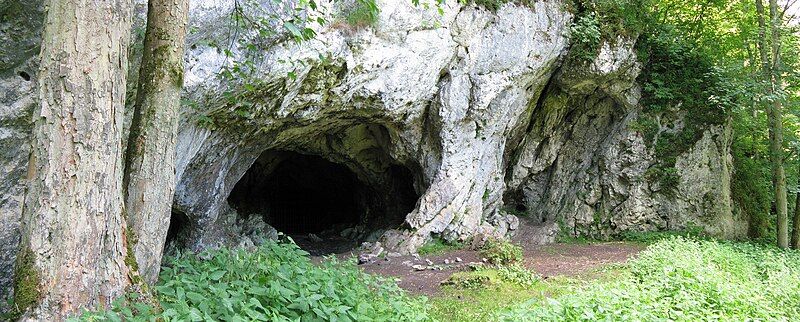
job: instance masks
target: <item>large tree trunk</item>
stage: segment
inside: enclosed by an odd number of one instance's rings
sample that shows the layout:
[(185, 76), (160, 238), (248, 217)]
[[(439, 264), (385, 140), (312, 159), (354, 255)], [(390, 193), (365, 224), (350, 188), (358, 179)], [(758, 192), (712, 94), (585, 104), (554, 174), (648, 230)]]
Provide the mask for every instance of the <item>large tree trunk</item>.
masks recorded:
[(126, 156), (125, 179), (127, 220), (133, 233), (132, 246), (140, 273), (150, 283), (155, 282), (159, 271), (164, 244), (168, 230), (175, 184), (175, 152), (180, 96), (183, 80), (183, 56), (188, 14), (188, 0), (149, 0), (149, 6), (144, 51), (140, 73), (139, 85)]
[[(762, 0), (756, 0), (757, 17), (759, 26), (758, 45), (760, 57), (762, 64), (762, 72), (766, 89), (766, 93), (773, 101), (768, 103), (766, 108), (768, 117), (769, 129), (769, 145), (777, 218), (777, 232), (778, 247), (787, 248), (789, 243), (788, 238), (788, 219), (787, 198), (786, 179), (784, 166), (783, 145), (782, 105), (779, 99), (774, 98), (776, 85), (774, 77), (774, 61), (770, 58), (766, 33), (765, 10)], [(774, 11), (775, 0), (770, 0), (771, 25), (774, 38), (776, 30)], [(772, 46), (777, 46), (773, 41)], [(774, 53), (772, 58), (777, 58)]]
[(35, 320), (61, 320), (84, 309), (105, 306), (124, 293), (130, 282), (127, 263), (126, 224), (123, 218), (121, 142), (126, 80), (127, 56), (132, 16), (131, 2), (127, 0), (51, 0), (48, 7), (41, 51), (41, 63), (39, 75), (39, 105), (34, 114), (34, 130), (22, 224), (23, 233), (15, 280), (15, 304), (20, 311), (26, 311), (25, 317)]

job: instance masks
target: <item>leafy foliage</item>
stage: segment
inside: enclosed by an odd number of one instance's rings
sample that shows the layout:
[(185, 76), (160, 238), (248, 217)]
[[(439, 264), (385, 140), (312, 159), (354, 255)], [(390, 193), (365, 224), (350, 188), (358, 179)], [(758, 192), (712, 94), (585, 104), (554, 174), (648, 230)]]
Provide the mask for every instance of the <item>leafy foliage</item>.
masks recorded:
[[(215, 48), (226, 57), (226, 63), (222, 65), (217, 75), (223, 83), (232, 84), (218, 98), (222, 100), (223, 108), (212, 111), (198, 111), (196, 118), (198, 124), (209, 129), (213, 129), (232, 120), (243, 120), (252, 119), (254, 107), (258, 102), (256, 98), (263, 93), (276, 90), (275, 85), (265, 81), (257, 63), (263, 60), (257, 56), (279, 42), (292, 41), (299, 45), (316, 37), (314, 26), (322, 26), (328, 23), (320, 12), (315, 0), (291, 1), (273, 1), (268, 5), (263, 5), (259, 0), (236, 0), (230, 15), (230, 28), (227, 39), (208, 39), (200, 43)], [(279, 61), (293, 67), (304, 64), (303, 60)], [(295, 71), (289, 71), (287, 77), (296, 78)], [(374, 0), (357, 0), (360, 2), (370, 2), (374, 4)], [(191, 107), (198, 108), (196, 104), (188, 102)]]
[(651, 182), (658, 182), (664, 192), (671, 192), (678, 184), (679, 175), (674, 167), (678, 156), (688, 151), (710, 126), (724, 124), (728, 119), (738, 103), (739, 90), (731, 85), (730, 77), (717, 67), (712, 58), (692, 43), (679, 36), (677, 31), (668, 26), (661, 26), (642, 35), (638, 41), (639, 56), (645, 63), (639, 80), (642, 85), (642, 100), (643, 110), (638, 124), (647, 144), (651, 145), (657, 161), (656, 165), (648, 171), (647, 176)]
[(770, 166), (765, 138), (767, 138), (766, 127), (761, 126), (766, 123), (763, 113), (754, 117), (752, 113), (741, 112), (735, 114), (733, 125), (736, 138), (732, 144), (732, 153), (735, 169), (731, 181), (732, 198), (739, 211), (749, 219), (748, 235), (753, 238), (762, 238), (771, 234), (772, 218), (770, 211), (773, 196), (772, 191)]
[(489, 262), (496, 265), (509, 265), (521, 261), (523, 258), (523, 252), (521, 247), (516, 245), (505, 239), (497, 239), (489, 238), (480, 250), (481, 255), (488, 259)]
[(648, 244), (652, 244), (675, 237), (681, 237), (699, 240), (700, 239), (706, 239), (710, 238), (705, 232), (702, 226), (699, 226), (690, 224), (686, 229), (677, 231), (667, 231), (645, 232), (626, 232), (622, 234), (621, 239), (627, 241)]
[(535, 299), (501, 314), (499, 319), (511, 321), (593, 321), (602, 320), (625, 321), (692, 321), (797, 320), (800, 315), (800, 252), (784, 251), (772, 247), (711, 241), (701, 241), (675, 236), (652, 245), (631, 262), (624, 274), (613, 280), (600, 283), (589, 284), (577, 290), (549, 300)]
[(500, 279), (506, 282), (525, 287), (531, 287), (540, 281), (540, 277), (536, 273), (532, 271), (527, 269), (519, 264), (511, 264), (513, 265), (501, 266), (497, 267), (498, 275)]
[(444, 253), (450, 251), (455, 250), (462, 249), (466, 246), (460, 242), (451, 242), (438, 237), (435, 237), (421, 247), (417, 251), (419, 255), (436, 255)]
[(410, 297), (392, 281), (363, 273), (351, 262), (340, 263), (332, 257), (318, 266), (312, 263), (305, 252), (292, 243), (278, 243), (269, 241), (256, 251), (222, 249), (197, 255), (182, 255), (172, 261), (161, 273), (159, 283), (155, 288), (162, 310), (135, 304), (118, 303), (112, 311), (88, 314), (81, 318), (87, 321), (125, 320), (140, 321), (162, 319), (168, 321), (245, 321), (420, 321), (429, 320), (426, 309), (426, 299)]
[(377, 22), (379, 10), (375, 0), (356, 0), (354, 4), (346, 10), (344, 19), (349, 25), (358, 27), (371, 26)]
[[(774, 99), (782, 100), (789, 113), (784, 114), (786, 151), (796, 151), (797, 133), (797, 109), (800, 93), (797, 89), (798, 44), (800, 38), (796, 27), (779, 30), (784, 46), (781, 47), (786, 88), (777, 90), (778, 95), (766, 95), (765, 85), (759, 71), (761, 64), (757, 48), (758, 28), (756, 12), (753, 1), (737, 0), (656, 0), (650, 11), (653, 29), (670, 36), (660, 43), (667, 44), (674, 39), (684, 42), (695, 57), (716, 70), (710, 82), (700, 79), (700, 85), (706, 86), (713, 91), (706, 90), (714, 100), (710, 105), (725, 106), (725, 113), (733, 116), (733, 133), (732, 154), (734, 158), (734, 174), (732, 180), (732, 195), (737, 216), (749, 218), (751, 238), (773, 237), (770, 227), (775, 218), (770, 213), (772, 200), (767, 143), (767, 122), (763, 109), (764, 103)], [(649, 93), (653, 97), (685, 96), (682, 102), (705, 104), (704, 94), (693, 98), (689, 94), (698, 87), (684, 81), (685, 76), (679, 74), (661, 77), (661, 84), (654, 83)], [(674, 151), (684, 150), (693, 136), (690, 123), (688, 135), (668, 138), (660, 149), (667, 152), (667, 158)], [(681, 111), (690, 116), (691, 122), (696, 113), (701, 120), (714, 115), (706, 110), (679, 105)], [(797, 182), (796, 165), (787, 167), (787, 182)], [(655, 117), (640, 122), (654, 124)], [(669, 163), (662, 163), (660, 168), (669, 168)], [(713, 93), (714, 88), (722, 94)]]
[(601, 34), (599, 22), (594, 12), (588, 14), (577, 18), (575, 23), (570, 27), (570, 33), (573, 40), (573, 45), (572, 52), (574, 56), (580, 60), (589, 61), (595, 58), (601, 42)]
[(573, 47), (570, 52), (571, 58), (578, 62), (588, 62), (596, 57), (603, 41), (614, 43), (621, 37), (626, 37), (634, 39), (649, 25), (649, 16), (646, 9), (650, 6), (652, 0), (573, 0), (568, 3), (568, 7), (576, 16), (570, 30)]

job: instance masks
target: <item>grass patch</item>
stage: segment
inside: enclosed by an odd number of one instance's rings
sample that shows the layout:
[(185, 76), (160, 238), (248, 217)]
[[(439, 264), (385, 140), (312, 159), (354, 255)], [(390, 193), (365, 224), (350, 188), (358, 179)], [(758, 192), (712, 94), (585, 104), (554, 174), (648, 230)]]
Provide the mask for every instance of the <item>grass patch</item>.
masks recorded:
[(619, 235), (609, 239), (597, 239), (585, 236), (581, 236), (575, 237), (567, 235), (558, 235), (557, 242), (562, 244), (579, 245), (587, 245), (615, 241), (624, 241), (647, 245), (653, 244), (662, 240), (674, 237), (684, 237), (698, 239), (710, 239), (711, 237), (706, 234), (700, 226), (689, 225), (686, 229), (682, 230), (641, 232), (629, 231), (623, 232)]
[(681, 321), (787, 321), (800, 319), (800, 253), (793, 251), (784, 251), (770, 246), (702, 240), (673, 236), (651, 245), (614, 278), (587, 284), (575, 290), (546, 299), (542, 297), (532, 299), (500, 314), (495, 318), (507, 321)]
[(523, 251), (521, 247), (510, 242), (510, 241), (502, 239), (497, 239), (489, 238), (479, 251), (479, 252), (483, 257), (487, 258), (490, 263), (497, 265), (508, 265), (522, 261), (523, 257)]
[(675, 237), (682, 237), (694, 239), (710, 239), (710, 237), (704, 232), (702, 227), (690, 225), (685, 230), (675, 231), (638, 232), (624, 232), (621, 236), (621, 240), (649, 245), (668, 239)]
[(459, 242), (450, 242), (438, 237), (434, 237), (424, 245), (418, 249), (418, 254), (422, 256), (431, 256), (440, 255), (452, 251), (466, 248), (464, 244)]
[[(536, 277), (533, 283), (520, 282), (501, 272), (502, 268), (494, 267), (487, 267), (471, 271), (454, 273), (448, 280), (443, 283), (442, 294), (432, 299), (430, 313), (433, 318), (440, 321), (490, 321), (493, 315), (498, 311), (511, 308), (534, 297), (541, 297), (550, 294), (557, 294), (564, 289), (573, 281), (569, 279), (562, 279), (542, 281)], [(527, 272), (528, 276), (536, 276), (531, 272)]]
[[(521, 280), (509, 276), (504, 270), (514, 270), (528, 275), (533, 273), (524, 269), (504, 267), (490, 267), (468, 272), (457, 272), (443, 286), (441, 295), (431, 299), (430, 313), (433, 318), (440, 321), (496, 321), (498, 312), (511, 310), (532, 300), (540, 301), (552, 297), (556, 297), (573, 291), (591, 281), (582, 277), (570, 277), (558, 276), (543, 280), (537, 277), (534, 282), (527, 282), (528, 278)], [(594, 279), (613, 275), (604, 271), (599, 271), (590, 277)], [(479, 280), (479, 284), (474, 281)]]

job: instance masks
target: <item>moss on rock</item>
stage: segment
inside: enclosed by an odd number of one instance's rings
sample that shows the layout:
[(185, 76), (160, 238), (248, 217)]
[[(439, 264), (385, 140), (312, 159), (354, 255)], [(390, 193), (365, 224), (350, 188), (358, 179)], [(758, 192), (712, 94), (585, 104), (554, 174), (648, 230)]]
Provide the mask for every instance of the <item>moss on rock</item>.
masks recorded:
[(40, 273), (35, 266), (35, 260), (34, 255), (29, 248), (25, 247), (18, 254), (15, 271), (14, 284), (15, 295), (11, 313), (15, 319), (22, 315), (25, 311), (34, 306), (41, 300), (41, 292), (39, 286), (41, 279)]

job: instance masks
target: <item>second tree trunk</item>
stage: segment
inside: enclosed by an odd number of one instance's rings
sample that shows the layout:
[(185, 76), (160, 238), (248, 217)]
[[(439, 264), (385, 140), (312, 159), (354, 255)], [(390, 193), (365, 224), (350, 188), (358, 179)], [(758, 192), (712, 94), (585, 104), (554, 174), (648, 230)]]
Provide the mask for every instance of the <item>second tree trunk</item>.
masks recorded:
[(133, 233), (133, 249), (140, 273), (149, 283), (156, 282), (170, 219), (172, 202), (175, 186), (175, 153), (180, 97), (183, 80), (183, 56), (188, 14), (188, 0), (149, 0), (147, 26), (137, 97), (128, 144), (124, 179), (127, 219)]

